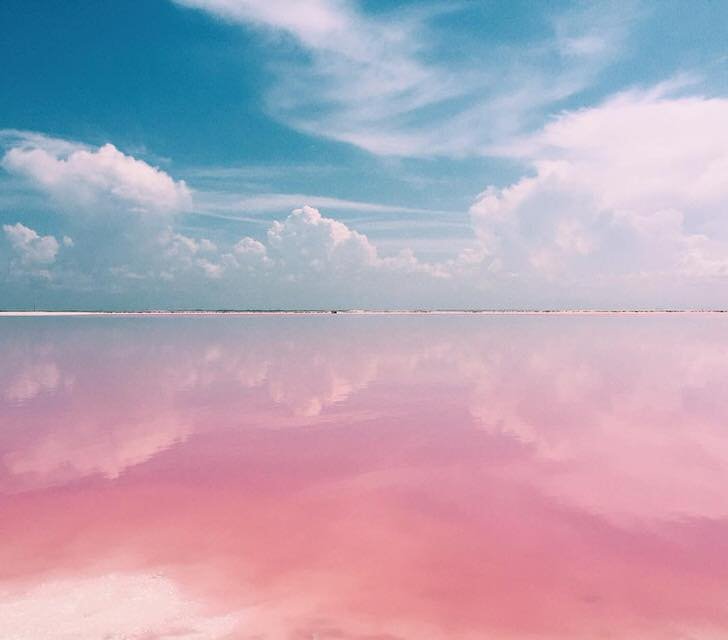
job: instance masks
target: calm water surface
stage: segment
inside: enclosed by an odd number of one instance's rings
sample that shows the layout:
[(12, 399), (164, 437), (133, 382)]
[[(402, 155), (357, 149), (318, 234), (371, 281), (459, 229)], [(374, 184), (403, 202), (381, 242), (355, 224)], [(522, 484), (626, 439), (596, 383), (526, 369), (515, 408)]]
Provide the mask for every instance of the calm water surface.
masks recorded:
[(0, 318), (0, 638), (30, 640), (304, 640), (567, 639), (714, 640), (728, 638), (728, 317), (695, 315), (605, 316), (338, 316), (87, 318)]

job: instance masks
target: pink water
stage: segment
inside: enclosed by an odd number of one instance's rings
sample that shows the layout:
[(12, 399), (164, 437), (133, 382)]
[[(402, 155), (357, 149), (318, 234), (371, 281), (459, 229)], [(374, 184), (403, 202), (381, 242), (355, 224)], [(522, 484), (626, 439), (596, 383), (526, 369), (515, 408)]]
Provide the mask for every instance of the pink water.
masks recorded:
[(716, 315), (578, 316), (337, 316), (0, 319), (0, 639), (218, 640), (651, 639), (711, 640), (728, 637), (728, 317)]

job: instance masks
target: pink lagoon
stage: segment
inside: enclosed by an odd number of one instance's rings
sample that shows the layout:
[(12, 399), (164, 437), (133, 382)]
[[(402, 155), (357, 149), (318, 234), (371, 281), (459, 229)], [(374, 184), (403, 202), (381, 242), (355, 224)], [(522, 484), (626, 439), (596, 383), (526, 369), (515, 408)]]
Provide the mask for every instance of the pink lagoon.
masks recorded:
[(718, 314), (436, 315), (293, 315), (0, 318), (0, 638), (13, 639), (249, 640), (716, 639), (728, 637), (728, 316)]
[(0, 640), (728, 640), (728, 0), (0, 0)]

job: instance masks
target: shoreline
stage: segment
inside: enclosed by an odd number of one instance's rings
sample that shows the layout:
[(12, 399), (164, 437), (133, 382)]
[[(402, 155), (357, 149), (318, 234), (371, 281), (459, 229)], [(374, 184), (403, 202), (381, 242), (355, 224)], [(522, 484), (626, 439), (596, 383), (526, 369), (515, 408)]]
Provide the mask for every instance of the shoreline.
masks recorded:
[(242, 316), (265, 315), (345, 315), (350, 316), (373, 315), (540, 315), (618, 315), (719, 314), (728, 313), (726, 309), (680, 309), (676, 310), (654, 309), (617, 309), (549, 310), (422, 310), (347, 310), (332, 309), (330, 310), (163, 310), (99, 311), (0, 311), (0, 317), (107, 317), (178, 316)]

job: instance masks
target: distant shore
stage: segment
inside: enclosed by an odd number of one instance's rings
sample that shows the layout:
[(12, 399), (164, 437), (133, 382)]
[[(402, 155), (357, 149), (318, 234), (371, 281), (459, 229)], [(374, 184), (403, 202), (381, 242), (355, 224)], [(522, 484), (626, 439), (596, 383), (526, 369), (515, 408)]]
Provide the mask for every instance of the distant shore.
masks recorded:
[(241, 316), (256, 315), (423, 315), (603, 315), (622, 314), (631, 315), (654, 314), (717, 314), (728, 313), (726, 309), (592, 309), (574, 310), (562, 309), (526, 310), (490, 310), (486, 309), (470, 310), (446, 310), (372, 310), (332, 309), (330, 310), (139, 310), (117, 311), (52, 310), (34, 311), (13, 310), (0, 311), (0, 317), (43, 317), (66, 316), (106, 316), (110, 317), (127, 316), (212, 316), (237, 315)]

